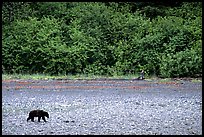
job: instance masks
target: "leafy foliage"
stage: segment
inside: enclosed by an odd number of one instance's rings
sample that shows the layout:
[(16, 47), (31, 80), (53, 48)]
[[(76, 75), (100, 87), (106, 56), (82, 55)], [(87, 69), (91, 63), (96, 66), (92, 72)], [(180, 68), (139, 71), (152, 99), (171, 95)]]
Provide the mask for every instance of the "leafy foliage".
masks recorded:
[(4, 2), (2, 8), (2, 21), (3, 25), (2, 44), (2, 72), (11, 73), (40, 73), (56, 75), (76, 74), (117, 75), (138, 74), (141, 69), (145, 70), (146, 74), (153, 74), (163, 77), (182, 77), (200, 75), (202, 74), (202, 46), (201, 48), (202, 30), (201, 20), (202, 18), (201, 3), (197, 2), (185, 3), (181, 3), (143, 2), (110, 2), (106, 3), (100, 2), (69, 2), (65, 3), (51, 2), (45, 2), (41, 3), (37, 2)]
[[(198, 57), (201, 56), (201, 53), (199, 56), (197, 55), (199, 53), (193, 50), (184, 50), (186, 51), (182, 51), (175, 54), (168, 54), (163, 56), (162, 58), (162, 62), (160, 65), (161, 72), (162, 76), (167, 77), (180, 77), (191, 76), (195, 76), (201, 74), (202, 74), (202, 59)], [(201, 64), (199, 65), (194, 65), (196, 64)]]

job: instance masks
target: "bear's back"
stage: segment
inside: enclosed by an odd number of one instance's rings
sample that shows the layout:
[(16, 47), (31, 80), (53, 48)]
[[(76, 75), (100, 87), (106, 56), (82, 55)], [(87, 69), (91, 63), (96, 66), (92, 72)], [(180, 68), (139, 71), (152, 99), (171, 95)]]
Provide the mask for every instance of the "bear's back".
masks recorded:
[(42, 116), (42, 115), (44, 111), (42, 110), (32, 110), (32, 112), (31, 110), (29, 114), (33, 116)]

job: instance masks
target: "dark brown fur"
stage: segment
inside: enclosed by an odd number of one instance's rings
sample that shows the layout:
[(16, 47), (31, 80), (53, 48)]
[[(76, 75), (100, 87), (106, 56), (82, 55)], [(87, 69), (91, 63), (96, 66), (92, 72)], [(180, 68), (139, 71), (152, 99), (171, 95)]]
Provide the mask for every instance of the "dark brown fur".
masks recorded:
[(41, 110), (32, 110), (29, 114), (29, 118), (28, 116), (27, 121), (31, 119), (32, 122), (34, 122), (34, 117), (38, 117), (38, 122), (40, 122), (41, 116), (42, 118), (44, 121), (45, 122), (46, 122), (45, 117), (45, 115), (48, 119), (49, 117), (49, 116), (48, 112)]

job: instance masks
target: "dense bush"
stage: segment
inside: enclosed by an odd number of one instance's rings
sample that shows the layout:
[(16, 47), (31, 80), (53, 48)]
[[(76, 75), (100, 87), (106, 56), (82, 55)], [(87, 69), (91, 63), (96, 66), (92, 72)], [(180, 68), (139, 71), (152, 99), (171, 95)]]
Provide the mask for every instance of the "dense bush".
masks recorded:
[[(163, 56), (162, 59), (160, 66), (162, 76), (165, 77), (177, 77), (194, 76), (199, 76), (199, 74), (202, 74), (202, 59), (198, 56), (201, 56), (201, 54), (198, 55), (198, 52), (197, 52), (193, 50), (186, 50), (184, 51), (178, 52), (175, 54), (171, 53)], [(196, 64), (201, 64), (199, 65), (194, 65)]]
[(55, 75), (60, 74), (81, 74), (116, 75), (137, 74), (143, 68), (149, 75), (153, 74), (163, 77), (182, 77), (200, 75), (202, 74), (202, 46), (201, 48), (202, 30), (201, 20), (202, 18), (201, 3), (170, 3), (166, 5), (161, 3), (145, 3), (141, 2), (137, 3), (126, 3), (78, 2), (63, 3), (51, 2), (47, 3), (29, 2), (30, 3), (22, 2), (15, 3), (9, 2), (4, 2), (2, 9), (3, 34), (2, 35), (2, 71), (8, 73), (46, 73)]
[(57, 53), (58, 52), (54, 52), (59, 49), (63, 46), (65, 46), (61, 40), (60, 35), (61, 35), (60, 30), (60, 25), (58, 21), (56, 19), (52, 18), (44, 18), (39, 21), (35, 18), (30, 18), (27, 20), (18, 20), (13, 23), (12, 26), (9, 26), (5, 27), (5, 32), (9, 31), (7, 32), (9, 33), (3, 33), (3, 43), (2, 52), (3, 60), (3, 64), (6, 68), (18, 73), (24, 72), (28, 72), (35, 73), (42, 72), (43, 69), (47, 67), (47, 65), (51, 63), (50, 60), (51, 58), (55, 58)]

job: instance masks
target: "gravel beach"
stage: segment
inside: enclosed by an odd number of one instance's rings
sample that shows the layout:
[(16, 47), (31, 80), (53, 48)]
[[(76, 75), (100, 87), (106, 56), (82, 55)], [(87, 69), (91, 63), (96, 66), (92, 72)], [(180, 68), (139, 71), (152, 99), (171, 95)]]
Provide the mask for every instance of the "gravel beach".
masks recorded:
[[(5, 135), (202, 135), (202, 82), (178, 81), (158, 82), (160, 81), (130, 80), (102, 80), (2, 80), (2, 134)], [(42, 109), (46, 111), (50, 114), (50, 118), (46, 118), (47, 122), (44, 122), (41, 118), (41, 122), (37, 122), (37, 117), (34, 122), (26, 121), (29, 112), (34, 109)]]

